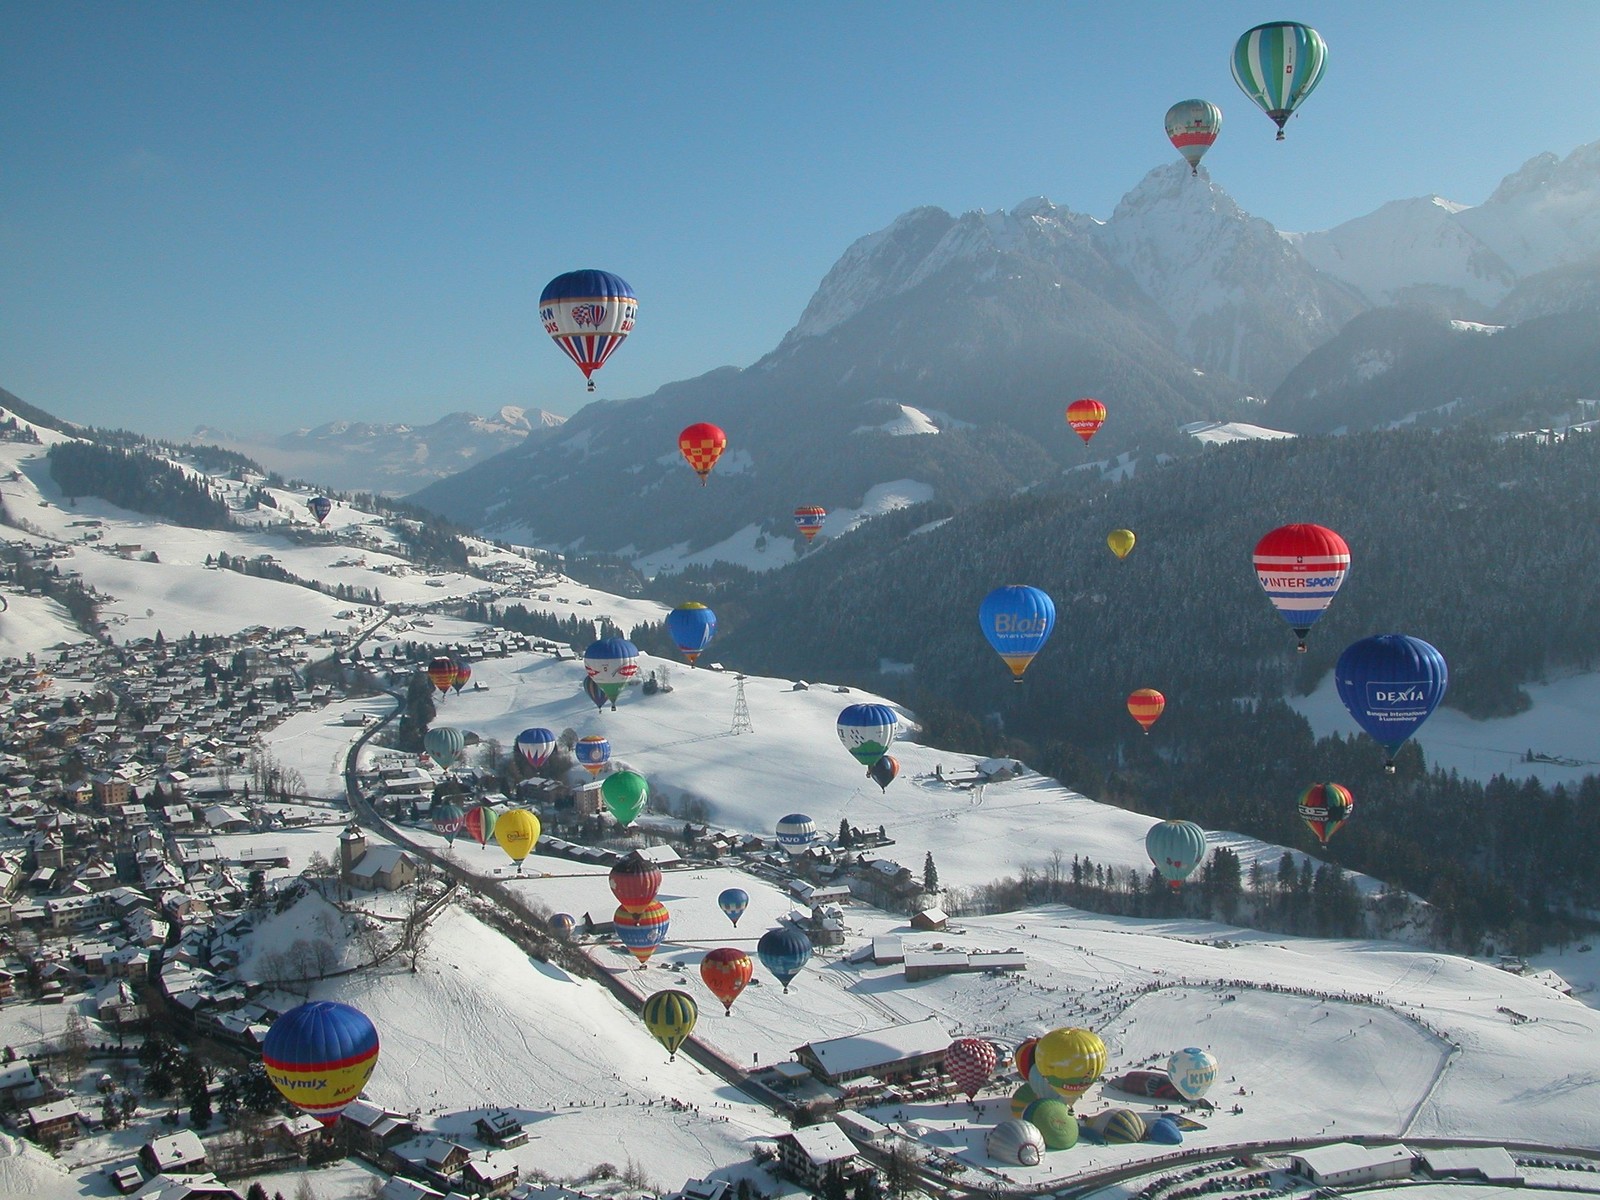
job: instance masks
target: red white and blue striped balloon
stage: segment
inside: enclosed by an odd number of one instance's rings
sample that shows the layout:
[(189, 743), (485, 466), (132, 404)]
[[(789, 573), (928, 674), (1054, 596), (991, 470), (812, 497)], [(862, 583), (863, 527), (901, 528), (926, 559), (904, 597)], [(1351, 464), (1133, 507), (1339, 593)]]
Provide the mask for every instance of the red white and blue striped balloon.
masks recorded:
[(580, 270), (559, 275), (544, 287), (540, 300), (540, 318), (545, 331), (575, 363), (589, 381), (588, 388), (594, 390), (592, 374), (603, 365), (634, 328), (638, 302), (630, 286), (618, 276), (601, 270)]
[(1306, 636), (1311, 625), (1322, 615), (1343, 583), (1351, 561), (1349, 546), (1335, 531), (1316, 524), (1291, 524), (1273, 530), (1257, 542), (1252, 559), (1259, 582), (1273, 605), (1298, 636), (1298, 649), (1304, 653)]

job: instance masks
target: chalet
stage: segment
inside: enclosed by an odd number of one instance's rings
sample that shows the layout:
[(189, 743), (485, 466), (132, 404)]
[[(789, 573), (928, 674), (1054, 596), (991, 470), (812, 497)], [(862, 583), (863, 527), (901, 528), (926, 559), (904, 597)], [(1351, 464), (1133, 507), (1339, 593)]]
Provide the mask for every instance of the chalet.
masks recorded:
[(282, 1143), (299, 1155), (304, 1156), (309, 1152), (312, 1144), (324, 1130), (322, 1123), (315, 1118), (305, 1114), (299, 1114), (292, 1117), (284, 1117), (269, 1127), (269, 1133)]
[(76, 1141), (80, 1128), (80, 1115), (76, 1101), (68, 1098), (28, 1108), (24, 1114), (22, 1127), (27, 1136), (41, 1145), (64, 1145)]
[(240, 1193), (224, 1183), (211, 1173), (176, 1173), (157, 1175), (134, 1193), (135, 1200), (244, 1200)]
[(808, 1043), (793, 1051), (796, 1058), (824, 1083), (835, 1086), (857, 1079), (872, 1077), (888, 1082), (895, 1082), (938, 1069), (951, 1039), (937, 1017), (929, 1017), (921, 1021), (902, 1024), (866, 1033)]
[(933, 950), (909, 950), (904, 955), (903, 974), (907, 983), (954, 973), (995, 973), (1027, 970), (1027, 957), (1015, 948), (993, 952), (968, 952), (936, 946)]
[(827, 1175), (833, 1170), (842, 1175), (847, 1185), (871, 1169), (858, 1157), (855, 1145), (845, 1133), (834, 1124), (821, 1124), (801, 1128), (779, 1136), (776, 1140), (780, 1168), (804, 1187), (819, 1192)]
[(191, 1130), (186, 1129), (145, 1143), (138, 1152), (138, 1160), (151, 1176), (173, 1173), (196, 1173), (206, 1168), (206, 1151), (198, 1136)]
[(491, 1153), (480, 1159), (469, 1159), (463, 1166), (461, 1172), (461, 1189), (470, 1194), (487, 1197), (497, 1197), (507, 1195), (518, 1181), (519, 1171), (515, 1162), (509, 1155), (502, 1153)]
[(946, 928), (948, 917), (944, 911), (936, 906), (921, 911), (913, 915), (910, 922), (912, 928), (921, 931), (941, 932)]
[(383, 1109), (364, 1100), (358, 1099), (349, 1104), (340, 1114), (340, 1122), (349, 1134), (352, 1149), (368, 1158), (379, 1159), (386, 1152), (417, 1137), (418, 1127), (403, 1115)]
[(503, 1109), (495, 1109), (474, 1121), (474, 1127), (482, 1141), (506, 1150), (527, 1144), (528, 1136), (521, 1122), (511, 1113)]
[(38, 1099), (43, 1093), (43, 1085), (38, 1079), (31, 1061), (26, 1058), (19, 1058), (0, 1069), (0, 1109), (11, 1109), (26, 1102)]
[(416, 866), (409, 854), (396, 846), (376, 846), (366, 850), (350, 872), (349, 880), (352, 885), (363, 890), (395, 891), (412, 883), (416, 877)]
[(377, 1194), (378, 1200), (445, 1200), (445, 1193), (421, 1183), (396, 1174), (388, 1180)]
[(470, 1153), (467, 1148), (445, 1138), (433, 1136), (421, 1136), (395, 1147), (393, 1153), (424, 1172), (436, 1183), (448, 1184), (453, 1177), (459, 1174), (470, 1158)]

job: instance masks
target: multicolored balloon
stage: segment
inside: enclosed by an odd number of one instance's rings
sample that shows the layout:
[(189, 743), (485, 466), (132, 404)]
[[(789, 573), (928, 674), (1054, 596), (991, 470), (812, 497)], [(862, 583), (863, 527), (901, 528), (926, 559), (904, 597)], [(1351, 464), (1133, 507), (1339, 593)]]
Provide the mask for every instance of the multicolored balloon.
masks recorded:
[(621, 637), (609, 637), (592, 642), (583, 655), (586, 675), (598, 686), (615, 709), (618, 696), (638, 675), (638, 648), (630, 641)]
[(1387, 751), (1386, 772), (1394, 773), (1394, 755), (1441, 703), (1448, 685), (1448, 667), (1442, 654), (1428, 642), (1402, 634), (1387, 634), (1366, 638), (1347, 647), (1336, 664), (1334, 674), (1337, 694), (1359, 726)]
[(664, 904), (656, 899), (636, 913), (619, 906), (613, 917), (613, 925), (619, 940), (643, 966), (659, 946), (667, 937), (671, 915)]
[(1201, 1098), (1216, 1080), (1218, 1073), (1218, 1061), (1209, 1051), (1196, 1047), (1189, 1047), (1173, 1053), (1168, 1062), (1167, 1071), (1173, 1086), (1184, 1099), (1192, 1102)]
[(462, 824), (462, 830), (482, 847), (486, 846), (487, 841), (492, 837), (497, 819), (497, 811), (486, 805), (477, 805), (467, 811)]
[(1335, 531), (1316, 524), (1291, 524), (1274, 529), (1258, 541), (1252, 557), (1259, 583), (1276, 609), (1297, 635), (1297, 651), (1306, 652), (1305, 636), (1329, 605), (1343, 583), (1351, 561), (1349, 546)]
[(634, 850), (613, 865), (608, 880), (611, 890), (621, 907), (631, 912), (642, 912), (657, 896), (662, 880), (661, 869)]
[(719, 895), (717, 902), (719, 907), (735, 927), (748, 906), (750, 898), (748, 894), (744, 889), (734, 887), (723, 890)]
[(618, 824), (625, 827), (631, 824), (645, 808), (649, 794), (648, 784), (644, 776), (634, 771), (624, 770), (607, 776), (601, 788), (602, 799), (607, 809)]
[(668, 614), (665, 622), (667, 630), (681, 654), (693, 666), (716, 632), (716, 617), (714, 612), (704, 604), (696, 602), (688, 602), (677, 607)]
[(274, 1021), (263, 1042), (262, 1055), (268, 1078), (289, 1102), (330, 1127), (347, 1105), (357, 1098), (372, 1075), (379, 1056), (379, 1037), (371, 1020), (352, 1006), (332, 1001), (312, 1001), (285, 1012)]
[(536, 771), (545, 765), (558, 743), (557, 735), (547, 728), (539, 727), (525, 729), (515, 738), (514, 748), (529, 771)]
[(498, 844), (517, 865), (518, 873), (521, 874), (523, 861), (533, 849), (541, 833), (541, 825), (536, 815), (526, 808), (516, 808), (499, 815), (494, 824), (493, 835)]
[(425, 733), (423, 741), (425, 749), (431, 757), (443, 766), (448, 767), (455, 762), (465, 747), (467, 737), (460, 729), (448, 726), (431, 728)]
[(1112, 553), (1120, 560), (1124, 560), (1136, 545), (1136, 535), (1129, 529), (1115, 529), (1107, 537), (1107, 544)]
[(556, 913), (550, 920), (550, 925), (559, 937), (570, 938), (576, 927), (576, 920), (571, 914), (563, 913)]
[(1230, 63), (1234, 79), (1242, 91), (1275, 122), (1278, 128), (1276, 140), (1285, 140), (1284, 126), (1297, 108), (1314, 89), (1324, 73), (1328, 49), (1321, 36), (1313, 28), (1294, 22), (1272, 22), (1257, 26), (1241, 36), (1236, 44)]
[(1039, 588), (1022, 585), (1006, 585), (991, 591), (980, 604), (979, 619), (980, 627), (990, 645), (1012, 671), (1015, 682), (1020, 683), (1030, 663), (1049, 638), (1055, 624), (1055, 607), (1049, 595)]
[(462, 830), (465, 814), (460, 806), (448, 802), (434, 807), (430, 815), (430, 820), (436, 833), (446, 837), (448, 845), (453, 846), (454, 839)]
[(430, 681), (437, 690), (442, 693), (448, 691), (453, 684), (456, 673), (456, 664), (453, 659), (446, 656), (439, 656), (430, 660), (427, 669), (427, 673)]
[(1090, 1128), (1108, 1144), (1133, 1144), (1143, 1140), (1147, 1131), (1146, 1122), (1142, 1116), (1130, 1109), (1116, 1108), (1097, 1113), (1090, 1121)]
[(698, 476), (703, 488), (711, 471), (727, 447), (727, 435), (716, 425), (702, 422), (690, 425), (681, 432), (679, 439), (680, 452)]
[(1107, 418), (1107, 408), (1101, 401), (1091, 398), (1080, 398), (1067, 406), (1066, 419), (1071, 429), (1082, 439), (1086, 446)]
[(583, 690), (588, 699), (596, 706), (597, 711), (605, 708), (608, 702), (608, 697), (593, 677), (586, 675), (583, 681)]
[(992, 1043), (982, 1038), (967, 1037), (955, 1039), (945, 1051), (944, 1069), (955, 1081), (959, 1090), (965, 1094), (970, 1102), (992, 1076), (998, 1064), (998, 1056)]
[(868, 769), (868, 777), (880, 786), (880, 790), (886, 792), (887, 787), (897, 778), (900, 769), (898, 760), (889, 755), (884, 755), (873, 763)]
[(470, 680), (472, 676), (472, 668), (466, 661), (458, 661), (455, 667), (455, 672), (451, 684), (457, 695)]
[(823, 527), (827, 514), (826, 510), (819, 506), (798, 506), (793, 513), (795, 525), (807, 543), (811, 542)]
[(781, 926), (772, 929), (763, 934), (758, 943), (757, 952), (762, 965), (784, 985), (783, 990), (787, 995), (790, 983), (812, 957), (812, 944), (804, 933), (790, 926)]
[(1147, 852), (1157, 870), (1175, 891), (1204, 861), (1206, 851), (1206, 839), (1204, 830), (1193, 822), (1182, 820), (1166, 820), (1153, 825), (1147, 833), (1145, 841)]
[(676, 1051), (690, 1035), (697, 1021), (698, 1011), (696, 1003), (687, 993), (677, 990), (666, 990), (654, 994), (645, 1001), (641, 1009), (641, 1017), (648, 1030), (669, 1052), (669, 1061), (674, 1061)]
[(700, 974), (708, 989), (725, 1005), (725, 1015), (731, 1014), (731, 1005), (753, 978), (754, 963), (745, 952), (736, 948), (718, 948), (707, 953), (700, 965)]
[(598, 776), (604, 771), (611, 758), (611, 745), (608, 739), (602, 735), (586, 735), (578, 740), (574, 747), (574, 754), (577, 762), (593, 775)]
[(1322, 846), (1326, 846), (1329, 840), (1349, 818), (1354, 808), (1353, 796), (1348, 789), (1339, 784), (1330, 782), (1311, 785), (1299, 798), (1297, 808), (1298, 814), (1315, 835)]
[(637, 300), (630, 286), (617, 275), (597, 270), (580, 270), (559, 275), (545, 286), (540, 299), (540, 317), (544, 330), (581, 370), (587, 381), (587, 390), (595, 391), (592, 374), (603, 365), (633, 330), (636, 318)]
[(307, 506), (319, 525), (323, 525), (334, 507), (330, 499), (318, 495), (307, 502)]
[(1139, 724), (1147, 735), (1153, 725), (1163, 712), (1166, 702), (1163, 694), (1153, 688), (1140, 688), (1131, 693), (1127, 699), (1127, 708), (1129, 713)]
[(1168, 138), (1191, 167), (1191, 175), (1197, 175), (1198, 164), (1206, 152), (1215, 142), (1222, 126), (1222, 112), (1216, 104), (1200, 99), (1190, 99), (1173, 104), (1166, 113), (1165, 128)]
[(886, 705), (873, 703), (851, 704), (842, 710), (837, 720), (836, 731), (843, 747), (860, 763), (868, 768), (885, 755), (894, 741), (898, 719), (894, 711)]
[(799, 856), (805, 854), (818, 840), (817, 828), (812, 818), (804, 814), (794, 813), (781, 818), (777, 823), (775, 832), (778, 845), (790, 856)]

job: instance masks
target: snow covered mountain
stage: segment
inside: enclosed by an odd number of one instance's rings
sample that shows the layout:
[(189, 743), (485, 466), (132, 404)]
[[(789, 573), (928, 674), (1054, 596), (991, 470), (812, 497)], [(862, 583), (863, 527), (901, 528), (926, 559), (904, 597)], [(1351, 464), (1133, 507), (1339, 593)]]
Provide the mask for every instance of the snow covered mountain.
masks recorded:
[(242, 437), (205, 427), (195, 431), (194, 440), (213, 443), (245, 453), (280, 473), (313, 480), (334, 490), (392, 495), (404, 494), (469, 468), (484, 459), (523, 442), (530, 434), (558, 428), (566, 418), (542, 410), (505, 406), (487, 418), (466, 412), (451, 413), (428, 425), (334, 421), (271, 438)]

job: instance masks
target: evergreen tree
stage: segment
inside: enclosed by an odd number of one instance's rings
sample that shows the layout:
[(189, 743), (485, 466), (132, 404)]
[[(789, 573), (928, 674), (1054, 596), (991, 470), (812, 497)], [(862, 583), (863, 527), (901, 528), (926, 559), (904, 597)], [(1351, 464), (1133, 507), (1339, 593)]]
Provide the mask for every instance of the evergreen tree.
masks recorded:
[(923, 883), (924, 891), (931, 894), (937, 894), (939, 890), (939, 879), (937, 869), (931, 851), (926, 853), (923, 869)]

